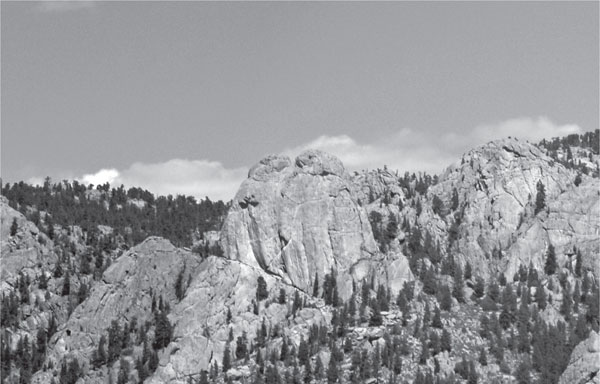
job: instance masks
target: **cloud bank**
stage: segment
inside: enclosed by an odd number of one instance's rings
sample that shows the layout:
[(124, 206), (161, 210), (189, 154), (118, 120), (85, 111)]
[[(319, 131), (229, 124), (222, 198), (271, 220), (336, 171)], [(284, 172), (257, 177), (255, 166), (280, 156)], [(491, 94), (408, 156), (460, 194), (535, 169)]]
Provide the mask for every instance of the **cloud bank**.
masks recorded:
[(95, 173), (85, 175), (79, 179), (86, 184), (103, 184), (107, 182), (114, 186), (124, 185), (126, 187), (140, 187), (159, 195), (190, 195), (202, 200), (207, 196), (213, 200), (230, 200), (247, 174), (246, 167), (227, 169), (220, 161), (173, 159), (165, 162), (153, 163), (146, 163), (136, 162), (126, 169), (120, 171), (116, 169), (102, 169)]
[[(305, 149), (319, 149), (333, 154), (340, 158), (348, 170), (353, 171), (381, 168), (385, 165), (393, 170), (416, 172), (425, 171), (431, 174), (439, 174), (446, 167), (459, 159), (462, 153), (492, 140), (510, 136), (535, 142), (548, 138), (583, 132), (579, 126), (573, 124), (559, 125), (544, 117), (536, 118), (517, 118), (501, 122), (481, 125), (463, 133), (447, 132), (443, 133), (409, 129), (402, 129), (389, 136), (376, 138), (369, 143), (362, 143), (347, 135), (331, 136), (324, 135), (304, 144), (283, 149), (279, 152), (293, 158)], [(233, 198), (242, 181), (246, 178), (248, 169), (252, 164), (237, 168), (228, 168), (218, 161), (173, 159), (164, 162), (152, 163), (135, 163), (125, 170), (102, 169), (97, 172), (84, 175), (77, 179), (87, 184), (91, 183), (96, 185), (108, 182), (112, 185), (117, 186), (122, 184), (126, 187), (140, 187), (161, 195), (176, 194), (192, 195), (199, 199), (207, 196), (214, 200), (220, 199), (227, 201)]]
[(61, 13), (83, 9), (88, 9), (93, 7), (96, 5), (95, 1), (85, 1), (81, 0), (65, 1), (46, 0), (38, 3), (36, 10), (43, 13)]

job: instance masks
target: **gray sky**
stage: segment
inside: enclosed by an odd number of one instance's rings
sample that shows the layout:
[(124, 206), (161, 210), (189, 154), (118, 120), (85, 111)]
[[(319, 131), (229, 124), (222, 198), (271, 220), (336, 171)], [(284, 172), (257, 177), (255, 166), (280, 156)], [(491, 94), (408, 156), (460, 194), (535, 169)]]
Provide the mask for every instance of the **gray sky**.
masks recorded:
[(14, 3), (1, 1), (1, 168), (3, 181), (75, 178), (93, 182), (106, 180), (144, 187), (159, 193), (179, 193), (230, 199), (250, 166), (268, 153), (296, 154), (305, 147), (326, 149), (339, 156), (350, 170), (387, 165), (395, 169), (438, 173), (468, 148), (511, 134), (531, 140), (598, 128), (599, 47), (598, 2), (383, 3), (250, 3), (174, 2)]

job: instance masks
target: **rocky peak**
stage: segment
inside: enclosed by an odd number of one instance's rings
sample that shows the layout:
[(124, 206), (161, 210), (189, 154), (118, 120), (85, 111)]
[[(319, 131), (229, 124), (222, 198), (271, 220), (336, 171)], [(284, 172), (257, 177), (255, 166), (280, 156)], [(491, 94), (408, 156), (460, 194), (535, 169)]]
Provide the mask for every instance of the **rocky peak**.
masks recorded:
[(287, 283), (309, 292), (314, 282), (315, 273), (322, 279), (332, 269), (337, 271), (341, 295), (346, 298), (351, 292), (351, 281), (356, 278), (353, 268), (359, 260), (371, 257), (377, 250), (365, 210), (359, 205), (353, 190), (352, 182), (339, 159), (322, 151), (308, 150), (299, 155), (293, 163), (285, 156), (268, 156), (250, 169), (249, 176), (241, 185), (223, 227), (221, 239), (226, 256), (252, 266), (259, 266), (269, 273), (279, 276)]
[[(600, 230), (600, 222), (567, 202), (575, 200), (578, 207), (586, 207), (588, 212), (600, 210), (597, 195), (588, 189), (588, 183), (597, 190), (598, 179), (586, 178), (579, 188), (573, 184), (575, 174), (556, 162), (533, 144), (512, 138), (490, 142), (465, 154), (460, 161), (448, 167), (439, 179), (439, 183), (431, 187), (428, 192), (429, 200), (435, 195), (442, 201), (448, 215), (439, 216), (425, 208), (419, 220), (423, 227), (435, 228), (434, 232), (442, 242), (449, 241), (448, 235), (452, 228), (456, 235), (453, 244), (455, 254), (463, 261), (468, 261), (484, 276), (491, 272), (504, 272), (510, 279), (522, 263), (527, 266), (531, 263), (539, 270), (543, 270), (544, 256), (550, 244), (554, 245), (561, 265), (568, 261), (565, 255), (573, 250), (573, 246), (587, 250), (586, 254), (591, 255), (593, 250), (590, 240)], [(534, 212), (538, 181), (545, 186), (545, 208), (540, 212)], [(454, 193), (458, 198), (458, 206), (452, 211)]]

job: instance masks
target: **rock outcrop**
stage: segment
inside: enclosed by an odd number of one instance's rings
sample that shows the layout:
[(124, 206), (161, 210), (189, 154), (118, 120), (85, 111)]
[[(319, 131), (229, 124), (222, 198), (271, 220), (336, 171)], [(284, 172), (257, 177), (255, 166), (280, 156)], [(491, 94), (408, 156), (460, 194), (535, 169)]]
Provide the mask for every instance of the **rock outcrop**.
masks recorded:
[[(0, 275), (2, 283), (2, 291), (9, 288), (12, 284), (14, 280), (20, 272), (26, 273), (32, 279), (39, 275), (42, 269), (49, 270), (53, 268), (57, 260), (56, 255), (52, 252), (53, 242), (22, 214), (16, 210), (10, 207), (7, 200), (4, 196), (0, 196)], [(15, 234), (11, 237), (11, 228), (12, 224), (16, 219), (17, 229)]]
[[(417, 220), (441, 245), (451, 246), (457, 259), (464, 263), (468, 261), (473, 267), (476, 273), (484, 277), (497, 273), (504, 273), (510, 280), (521, 264), (527, 266), (531, 263), (538, 270), (543, 270), (546, 252), (550, 244), (555, 247), (558, 261), (561, 266), (570, 262), (574, 246), (582, 250), (585, 265), (591, 270), (594, 266), (594, 258), (598, 253), (597, 237), (600, 233), (600, 200), (598, 194), (600, 184), (597, 178), (585, 177), (583, 183), (577, 187), (573, 182), (575, 174), (553, 160), (533, 144), (515, 139), (505, 139), (488, 143), (465, 154), (460, 161), (450, 166), (440, 177), (439, 182), (427, 191), (427, 204), (423, 203), (423, 211)], [(539, 214), (534, 212), (538, 180), (545, 186), (546, 206)], [(443, 207), (440, 212), (434, 213), (431, 207), (434, 195), (442, 201)], [(452, 209), (452, 197), (455, 191), (458, 197), (458, 206)], [(405, 212), (409, 217), (413, 214), (408, 207)]]
[(312, 287), (316, 273), (320, 279), (333, 269), (337, 272), (340, 295), (345, 299), (351, 294), (351, 282), (356, 279), (353, 268), (360, 260), (373, 258), (378, 252), (365, 210), (360, 206), (354, 193), (351, 179), (338, 159), (323, 152), (309, 150), (299, 155), (293, 163), (286, 156), (269, 156), (250, 169), (248, 179), (242, 183), (224, 224), (221, 237), (225, 255), (230, 258), (261, 269), (278, 276), (285, 282), (308, 292)]
[[(150, 237), (119, 257), (103, 274), (102, 280), (94, 284), (89, 296), (84, 302), (77, 306), (66, 323), (59, 325), (58, 331), (49, 342), (49, 353), (46, 362), (52, 362), (55, 367), (60, 365), (63, 358), (77, 358), (86, 372), (91, 358), (99, 342), (101, 335), (105, 335), (113, 320), (119, 321), (122, 325), (136, 317), (139, 325), (152, 318), (152, 304), (153, 298), (158, 302), (162, 296), (165, 303), (173, 303), (177, 301), (175, 287), (176, 278), (185, 267), (184, 282), (191, 275), (195, 275), (200, 262), (200, 257), (189, 252), (176, 248), (167, 240), (156, 237)], [(50, 382), (52, 372), (39, 371), (34, 377), (33, 382), (42, 383)], [(101, 375), (97, 377), (87, 377), (86, 382), (105, 382)]]
[(600, 378), (599, 374), (600, 368), (600, 337), (597, 332), (592, 331), (589, 337), (577, 345), (571, 354), (569, 364), (559, 379), (559, 384), (596, 384), (600, 383)]
[[(211, 256), (202, 263), (183, 300), (173, 308), (169, 317), (175, 326), (173, 341), (161, 354), (159, 367), (149, 383), (186, 383), (188, 377), (197, 377), (201, 370), (208, 370), (213, 363), (221, 364), (225, 348), (231, 331), (235, 341), (245, 330), (249, 342), (255, 342), (256, 332), (264, 321), (268, 330), (275, 326), (279, 325), (281, 335), (271, 335), (272, 339), (284, 335), (298, 346), (301, 335), (306, 335), (311, 325), (328, 323), (331, 318), (328, 308), (306, 308), (290, 317), (295, 288), (283, 283), (281, 278), (267, 273), (261, 268), (245, 264), (238, 261)], [(257, 280), (262, 276), (267, 283), (268, 299), (256, 303)], [(280, 289), (284, 290), (288, 299), (285, 304), (279, 304), (275, 299), (280, 293)], [(255, 302), (257, 306), (258, 315), (254, 311)], [(229, 311), (231, 318), (227, 319)]]

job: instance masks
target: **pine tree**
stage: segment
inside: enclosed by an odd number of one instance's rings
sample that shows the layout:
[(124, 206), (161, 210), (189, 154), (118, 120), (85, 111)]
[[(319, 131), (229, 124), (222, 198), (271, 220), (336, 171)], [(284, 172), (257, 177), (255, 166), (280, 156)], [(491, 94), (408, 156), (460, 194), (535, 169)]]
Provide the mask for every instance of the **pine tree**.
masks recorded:
[(122, 357), (120, 360), (120, 365), (118, 377), (117, 382), (117, 384), (124, 384), (128, 383), (129, 371), (129, 362)]
[(576, 255), (576, 260), (575, 273), (577, 277), (581, 278), (582, 274), (582, 257), (581, 250), (578, 249)]
[(487, 355), (485, 347), (484, 347), (480, 349), (479, 360), (478, 358), (479, 363), (483, 366), (487, 366)]
[(545, 198), (546, 197), (545, 192), (545, 187), (543, 183), (539, 180), (536, 185), (537, 191), (536, 197), (534, 214), (536, 215), (544, 209), (546, 205)]
[(262, 276), (259, 276), (257, 280), (257, 289), (256, 293), (257, 301), (259, 301), (264, 300), (268, 298), (268, 295), (267, 284), (265, 280)]
[(310, 384), (313, 378), (312, 370), (310, 362), (310, 360), (309, 359), (305, 365), (304, 371), (303, 382), (305, 384)]
[(450, 311), (452, 307), (452, 295), (448, 286), (443, 284), (441, 292), (440, 308), (446, 311)]
[(62, 296), (68, 296), (70, 293), (70, 271), (68, 268), (64, 278), (62, 290)]
[(247, 338), (246, 331), (243, 331), (242, 335), (237, 337), (236, 346), (236, 350), (235, 354), (237, 359), (241, 359), (246, 358), (248, 354), (247, 345)]
[(119, 324), (117, 320), (113, 320), (109, 328), (108, 333), (108, 351), (107, 362), (110, 363), (114, 362), (119, 356), (121, 352), (121, 345), (122, 347), (120, 336), (121, 338), (121, 330)]
[(437, 281), (435, 275), (435, 271), (433, 266), (429, 266), (431, 267), (426, 271), (425, 276), (423, 280), (423, 291), (428, 294), (433, 295), (436, 293)]
[(458, 302), (463, 303), (464, 301), (464, 282), (462, 274), (462, 271), (459, 265), (455, 268), (454, 280), (453, 295), (456, 298)]
[(383, 323), (383, 321), (379, 305), (377, 301), (373, 300), (371, 304), (372, 310), (371, 316), (369, 320), (369, 326), (381, 326)]
[(386, 226), (384, 241), (385, 241), (385, 246), (387, 250), (392, 240), (396, 239), (398, 228), (398, 223), (395, 215), (390, 212), (388, 216), (388, 222)]
[(427, 344), (427, 340), (424, 336), (421, 340), (422, 349), (421, 347), (421, 353), (419, 357), (419, 364), (421, 365), (425, 365), (430, 356), (430, 352)]
[(222, 370), (224, 374), (225, 373), (231, 368), (231, 356), (230, 345), (228, 341), (223, 352), (222, 366)]
[(556, 271), (558, 267), (556, 259), (555, 251), (554, 246), (550, 244), (547, 251), (546, 256), (546, 260), (544, 270), (547, 275), (553, 275)]
[(531, 369), (532, 371), (531, 363), (527, 355), (519, 364), (514, 375), (516, 379), (518, 384), (532, 384), (531, 377)]
[(278, 303), (281, 304), (285, 304), (286, 302), (286, 293), (284, 289), (282, 288), (280, 288), (279, 296), (278, 299)]
[(441, 319), (441, 315), (440, 308), (436, 306), (431, 326), (439, 329), (443, 328), (443, 325)]
[(472, 267), (470, 263), (468, 262), (467, 261), (465, 268), (464, 275), (464, 279), (466, 280), (470, 280), (472, 276)]
[(441, 350), (450, 352), (452, 348), (451, 349), (452, 342), (451, 335), (447, 329), (444, 329), (442, 333), (441, 340)]
[(183, 280), (185, 271), (185, 266), (184, 266), (178, 275), (175, 284), (175, 290), (178, 301), (182, 300), (185, 293), (185, 289)]
[(458, 208), (459, 204), (459, 198), (458, 193), (456, 188), (453, 188), (452, 196), (451, 201), (452, 205), (451, 206), (451, 210), (454, 211)]
[(320, 379), (323, 378), (324, 374), (324, 368), (323, 363), (320, 357), (320, 355), (318, 355), (316, 360), (315, 367), (315, 377), (316, 379)]
[(561, 313), (565, 318), (568, 322), (570, 320), (572, 315), (573, 303), (571, 295), (568, 285), (567, 286), (563, 291), (561, 307), (560, 310)]
[(14, 217), (12, 223), (10, 227), (10, 236), (12, 237), (16, 235), (18, 230), (18, 226), (17, 219), (18, 218)]
[(173, 328), (168, 318), (165, 310), (155, 313), (154, 321), (155, 323), (155, 338), (153, 343), (153, 347), (156, 351), (165, 347), (170, 343), (172, 336)]
[(484, 296), (485, 292), (485, 282), (481, 277), (477, 277), (476, 282), (474, 287), (474, 291), (473, 295), (477, 298), (481, 298)]
[(478, 383), (478, 379), (479, 377), (476, 370), (474, 361), (470, 361), (469, 363), (468, 376), (467, 383), (470, 384), (476, 384)]
[(313, 289), (313, 294), (312, 292), (313, 297), (318, 297), (319, 289), (319, 277), (317, 272), (315, 272), (315, 275)]

